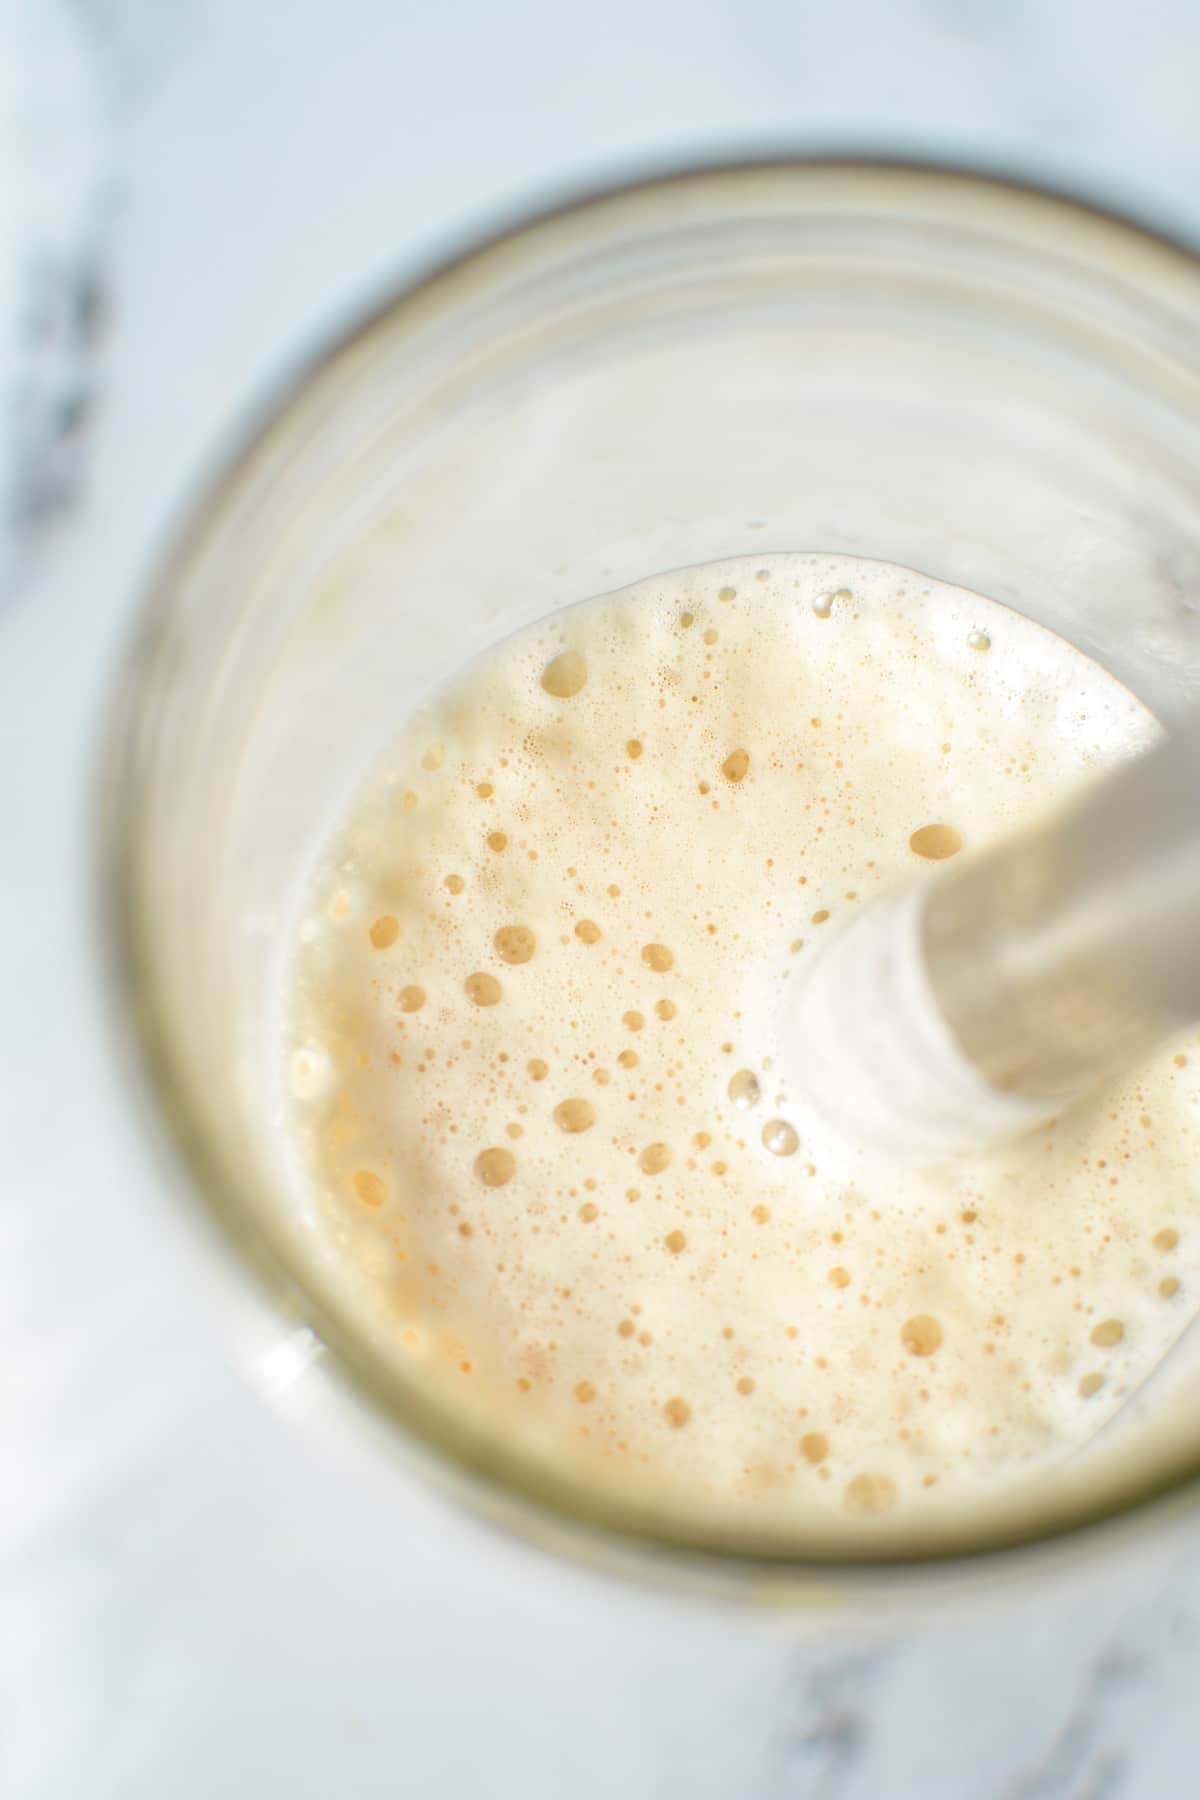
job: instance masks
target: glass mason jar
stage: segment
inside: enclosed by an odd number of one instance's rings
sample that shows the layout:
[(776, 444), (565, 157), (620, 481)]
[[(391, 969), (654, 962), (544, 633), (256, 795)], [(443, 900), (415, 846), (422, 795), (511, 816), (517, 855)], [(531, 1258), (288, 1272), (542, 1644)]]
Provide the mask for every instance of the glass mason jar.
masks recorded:
[(946, 170), (866, 163), (788, 161), (700, 170), (604, 193), (505, 233), (411, 287), (354, 328), (293, 384), (198, 508), (153, 587), (115, 707), (102, 838), (104, 920), (115, 1010), (182, 1175), (177, 1205), (209, 1214), (225, 1262), (241, 1268), (285, 1350), (301, 1330), (344, 1418), (387, 1422), (381, 1441), (416, 1451), (466, 1499), (539, 1539), (660, 1576), (821, 1603), (1008, 1566), (1035, 1546), (1107, 1541), (1117, 1522), (1148, 1521), (1191, 1504), (1200, 1467), (1200, 1410), (1186, 1341), (1121, 1417), (1114, 1453), (1009, 1515), (972, 1518), (919, 1552), (872, 1540), (833, 1559), (750, 1527), (725, 1534), (582, 1489), (469, 1428), (365, 1332), (338, 1287), (332, 1252), (308, 1226), (287, 1176), (278, 1075), (285, 924), (299, 883), (368, 763), (424, 694), (484, 647), (550, 611), (658, 571), (735, 555), (815, 549), (890, 560), (1007, 603), (1064, 635), (1164, 715), (1200, 697), (1200, 264), (1134, 226), (1043, 194)]

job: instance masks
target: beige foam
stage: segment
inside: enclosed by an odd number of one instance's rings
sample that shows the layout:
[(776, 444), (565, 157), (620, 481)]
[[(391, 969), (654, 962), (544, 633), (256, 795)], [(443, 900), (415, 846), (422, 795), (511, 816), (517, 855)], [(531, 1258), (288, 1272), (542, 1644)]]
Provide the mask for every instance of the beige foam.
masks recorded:
[(780, 995), (829, 931), (874, 897), (1048, 808), (1092, 769), (1146, 742), (1154, 726), (1125, 690), (1066, 645), (1007, 609), (893, 567), (845, 558), (782, 555), (681, 571), (554, 616), (470, 668), (401, 733), (367, 783), (313, 880), (293, 954), (291, 1016), (283, 1062), (302, 1177), (317, 1192), (367, 1327), (452, 1407), (531, 1455), (727, 1523), (759, 1518), (795, 1530), (876, 1531), (879, 1519), (922, 1523), (1060, 1462), (1121, 1405), (1190, 1319), (1200, 1264), (1196, 1129), (1200, 1057), (1180, 1045), (1088, 1107), (1018, 1146), (951, 1171), (848, 1173), (797, 1132), (772, 1075), (771, 1023)]

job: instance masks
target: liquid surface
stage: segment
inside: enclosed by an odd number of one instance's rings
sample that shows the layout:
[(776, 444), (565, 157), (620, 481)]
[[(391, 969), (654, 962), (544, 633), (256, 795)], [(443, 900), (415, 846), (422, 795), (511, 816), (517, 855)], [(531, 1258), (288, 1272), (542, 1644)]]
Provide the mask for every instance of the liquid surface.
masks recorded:
[(1070, 1458), (1154, 1369), (1191, 1316), (1200, 1260), (1196, 1127), (1200, 1051), (1178, 1045), (1092, 1102), (1005, 1152), (931, 1171), (849, 1168), (806, 1139), (772, 1073), (772, 1017), (826, 934), (872, 898), (1043, 813), (1098, 769), (1148, 742), (1156, 727), (1128, 693), (1066, 644), (1005, 608), (893, 567), (845, 558), (778, 555), (679, 571), (553, 616), (474, 664), (403, 730), (362, 789), (311, 883), (293, 952), (286, 1070), (296, 1167), (367, 1332), (457, 1415), (545, 1465), (721, 1526), (764, 1521), (799, 1538), (928, 1526)]

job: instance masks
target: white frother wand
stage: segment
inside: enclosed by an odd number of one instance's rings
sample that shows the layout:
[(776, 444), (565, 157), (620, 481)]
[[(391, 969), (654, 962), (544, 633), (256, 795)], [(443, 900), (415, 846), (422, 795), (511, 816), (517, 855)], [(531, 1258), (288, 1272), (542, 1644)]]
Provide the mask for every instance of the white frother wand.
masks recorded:
[(780, 1070), (790, 1091), (849, 1141), (886, 1154), (929, 1160), (997, 1144), (1046, 1122), (1116, 1069), (1200, 1018), (1200, 725), (1174, 728), (1151, 750), (1094, 784), (1081, 798), (1033, 831), (1016, 835), (926, 883), (907, 886), (868, 908), (832, 942), (793, 996), (780, 1026)]

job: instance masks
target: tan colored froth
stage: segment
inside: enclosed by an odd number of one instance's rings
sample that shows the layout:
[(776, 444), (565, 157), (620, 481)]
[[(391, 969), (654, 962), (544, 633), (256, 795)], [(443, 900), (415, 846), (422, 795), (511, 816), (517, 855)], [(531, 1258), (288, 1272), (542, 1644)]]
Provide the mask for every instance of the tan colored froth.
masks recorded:
[(371, 772), (313, 877), (291, 953), (288, 1034), (280, 1060), (298, 1176), (363, 1324), (390, 1357), (475, 1430), (523, 1456), (715, 1522), (859, 1536), (912, 1530), (1068, 1461), (1154, 1369), (1190, 1320), (1200, 1279), (1200, 1055), (1179, 1044), (1052, 1129), (976, 1163), (919, 1172), (842, 1160), (790, 1096), (772, 1048), (775, 1013), (835, 933), (896, 882), (939, 878), (939, 865), (1048, 812), (1106, 762), (1148, 741), (1154, 727), (1126, 692), (1070, 648), (1001, 606), (887, 565), (778, 553), (660, 576), (527, 629), (466, 670), (399, 733)]

